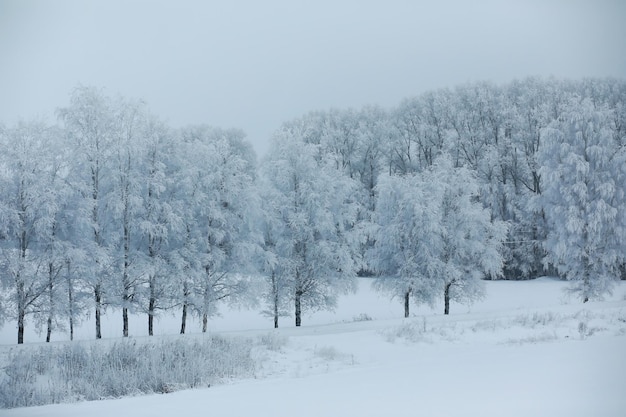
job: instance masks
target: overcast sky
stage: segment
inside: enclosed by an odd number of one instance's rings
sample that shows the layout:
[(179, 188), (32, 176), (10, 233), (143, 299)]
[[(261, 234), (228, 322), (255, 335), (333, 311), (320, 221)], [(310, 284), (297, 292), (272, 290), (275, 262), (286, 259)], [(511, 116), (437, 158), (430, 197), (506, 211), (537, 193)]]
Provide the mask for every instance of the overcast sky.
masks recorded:
[(273, 131), (283, 122), (315, 109), (358, 107), (368, 104), (395, 105), (403, 98), (431, 90), (484, 79), (502, 83), (532, 75), (578, 79), (584, 77), (626, 77), (626, 0), (428, 1), (323, 1), (180, 1), (0, 0), (0, 122), (10, 125), (21, 119), (40, 117), (55, 122), (54, 109), (67, 104), (70, 91), (78, 84), (102, 86), (108, 94), (145, 99), (153, 111), (174, 126), (199, 123), (243, 129), (262, 155)]

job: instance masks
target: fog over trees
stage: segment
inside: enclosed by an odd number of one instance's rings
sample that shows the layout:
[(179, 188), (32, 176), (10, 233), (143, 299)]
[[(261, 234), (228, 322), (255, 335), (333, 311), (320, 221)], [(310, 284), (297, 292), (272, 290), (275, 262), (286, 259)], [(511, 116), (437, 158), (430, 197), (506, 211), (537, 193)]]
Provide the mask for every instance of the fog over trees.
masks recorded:
[(154, 333), (154, 318), (163, 312), (181, 314), (181, 333), (185, 333), (188, 314), (198, 316), (205, 332), (220, 302), (263, 307), (277, 328), (280, 316), (293, 313), (298, 327), (304, 312), (333, 308), (339, 294), (354, 290), (356, 276), (373, 276), (376, 288), (398, 299), (408, 317), (410, 304), (444, 298), (446, 315), (451, 301), (470, 302), (483, 295), (482, 279), (530, 279), (544, 275), (558, 275), (572, 282), (571, 290), (584, 301), (602, 298), (626, 272), (626, 82), (612, 79), (566, 80), (530, 78), (503, 85), (476, 83), (432, 91), (406, 99), (390, 110), (374, 106), (311, 112), (276, 129), (269, 153), (259, 162), (241, 130), (197, 125), (174, 129), (157, 118), (142, 101), (108, 96), (101, 88), (79, 86), (71, 92), (68, 106), (57, 110), (58, 124), (52, 125), (34, 120), (0, 128), (0, 322), (17, 323), (18, 343), (23, 343), (25, 325), (45, 331), (49, 342), (57, 330), (70, 332), (86, 314), (95, 314), (95, 338), (102, 338), (101, 317), (106, 311), (121, 312), (120, 335), (130, 335), (128, 314), (145, 313), (150, 336)]

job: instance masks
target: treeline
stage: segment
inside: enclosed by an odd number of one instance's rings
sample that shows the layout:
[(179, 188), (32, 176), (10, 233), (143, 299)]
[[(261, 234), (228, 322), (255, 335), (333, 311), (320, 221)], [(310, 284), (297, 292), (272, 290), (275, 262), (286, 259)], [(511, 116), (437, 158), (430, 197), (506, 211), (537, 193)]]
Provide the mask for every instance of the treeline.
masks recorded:
[(18, 343), (22, 343), (26, 316), (50, 335), (55, 328), (72, 330), (88, 310), (95, 312), (97, 338), (101, 338), (100, 315), (108, 305), (122, 310), (122, 335), (128, 336), (128, 311), (147, 313), (149, 334), (153, 334), (153, 319), (160, 311), (180, 309), (182, 334), (188, 313), (201, 317), (204, 331), (219, 302), (263, 303), (275, 326), (287, 310), (294, 311), (299, 326), (303, 309), (332, 308), (339, 292), (353, 290), (356, 275), (376, 276), (376, 287), (402, 298), (408, 316), (410, 299), (425, 303), (442, 296), (448, 313), (450, 300), (470, 301), (482, 295), (482, 278), (527, 279), (554, 272), (570, 280), (583, 301), (603, 296), (624, 273), (626, 253), (626, 84), (619, 80), (593, 79), (573, 82), (532, 78), (500, 86), (482, 82), (426, 93), (386, 110), (378, 107), (314, 112), (284, 124), (275, 134), (270, 151), (259, 165), (243, 132), (199, 126), (172, 129), (151, 114), (144, 103), (106, 96), (101, 90), (81, 86), (72, 93), (69, 107), (58, 109), (59, 125), (26, 122), (1, 130), (0, 179), (0, 259), (3, 286), (2, 317), (18, 322)]

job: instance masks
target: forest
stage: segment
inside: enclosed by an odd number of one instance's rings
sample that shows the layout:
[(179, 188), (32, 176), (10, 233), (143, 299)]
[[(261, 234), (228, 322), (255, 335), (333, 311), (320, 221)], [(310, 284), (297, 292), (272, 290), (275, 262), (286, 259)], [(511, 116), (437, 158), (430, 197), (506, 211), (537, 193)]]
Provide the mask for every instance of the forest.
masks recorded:
[(70, 333), (88, 315), (95, 317), (95, 338), (102, 338), (100, 319), (106, 311), (121, 312), (122, 337), (130, 334), (128, 314), (145, 314), (150, 336), (159, 314), (174, 313), (180, 317), (180, 334), (185, 333), (188, 315), (199, 317), (204, 333), (220, 302), (262, 309), (275, 328), (286, 311), (295, 313), (296, 327), (302, 324), (302, 312), (334, 308), (338, 295), (354, 290), (356, 276), (371, 276), (376, 289), (400, 300), (407, 318), (412, 304), (443, 300), (448, 315), (451, 301), (470, 302), (484, 296), (484, 279), (526, 280), (548, 275), (570, 280), (570, 289), (583, 303), (609, 294), (617, 281), (626, 278), (626, 82), (614, 79), (569, 80), (529, 78), (502, 85), (480, 82), (427, 92), (407, 99), (390, 109), (374, 106), (316, 111), (286, 122), (275, 131), (269, 151), (259, 161), (243, 130), (203, 126), (169, 127), (140, 100), (108, 95), (98, 87), (78, 86), (70, 94), (69, 106), (57, 109), (58, 124), (32, 120), (0, 128), (0, 323), (17, 323), (17, 343), (23, 343), (26, 324), (42, 329), (49, 341), (56, 330)]

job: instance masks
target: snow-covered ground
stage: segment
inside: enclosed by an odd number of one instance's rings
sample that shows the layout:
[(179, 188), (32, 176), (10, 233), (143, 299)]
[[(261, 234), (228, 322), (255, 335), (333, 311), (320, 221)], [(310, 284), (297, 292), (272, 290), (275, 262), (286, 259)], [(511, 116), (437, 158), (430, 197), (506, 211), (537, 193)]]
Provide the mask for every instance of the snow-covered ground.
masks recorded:
[[(267, 338), (267, 344), (255, 348), (254, 354), (259, 364), (254, 377), (208, 388), (112, 400), (0, 410), (0, 416), (156, 416), (182, 414), (187, 416), (385, 416), (389, 415), (470, 416), (625, 416), (626, 412), (626, 392), (624, 387), (626, 364), (626, 287), (623, 282), (607, 301), (583, 304), (564, 295), (565, 283), (545, 278), (532, 281), (514, 282), (501, 281), (487, 282), (487, 298), (470, 307), (453, 304), (448, 318), (442, 315), (442, 306), (414, 308), (410, 319), (397, 318), (404, 312), (399, 301), (390, 301), (371, 290), (368, 279), (361, 279), (358, 294), (341, 297), (336, 313), (320, 312), (303, 318), (303, 328), (293, 328), (292, 318), (284, 318), (278, 331), (271, 329), (271, 321), (254, 311), (223, 310), (223, 316), (211, 321), (212, 332)], [(157, 326), (158, 334), (175, 334), (178, 326), (177, 318), (162, 318)], [(114, 337), (121, 320), (117, 313), (108, 315), (104, 335)], [(141, 317), (131, 323), (131, 333), (139, 335), (145, 320)], [(14, 343), (13, 329), (8, 337), (6, 325), (1, 334), (3, 343)], [(93, 324), (87, 322), (78, 335), (89, 339)], [(35, 333), (29, 333), (26, 341), (35, 340)], [(196, 322), (190, 330), (200, 329)]]

